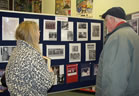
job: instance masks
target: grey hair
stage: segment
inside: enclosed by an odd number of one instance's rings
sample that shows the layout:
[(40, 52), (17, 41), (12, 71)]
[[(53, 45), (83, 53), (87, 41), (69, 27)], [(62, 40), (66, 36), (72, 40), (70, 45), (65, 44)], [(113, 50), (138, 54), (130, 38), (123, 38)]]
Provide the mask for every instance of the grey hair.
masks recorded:
[(115, 19), (116, 23), (117, 22), (125, 21), (126, 23), (126, 20), (119, 18), (109, 15), (106, 16), (107, 19), (111, 18), (111, 17)]

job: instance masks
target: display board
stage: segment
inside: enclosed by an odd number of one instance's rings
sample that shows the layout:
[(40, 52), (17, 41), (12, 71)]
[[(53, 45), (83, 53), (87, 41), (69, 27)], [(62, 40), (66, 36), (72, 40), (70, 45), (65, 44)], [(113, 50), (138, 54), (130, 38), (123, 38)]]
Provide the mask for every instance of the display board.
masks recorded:
[(47, 56), (52, 59), (51, 60), (52, 67), (54, 71), (55, 76), (55, 80), (54, 84), (50, 90), (49, 89), (49, 93), (57, 92), (79, 88), (84, 87), (90, 86), (95, 84), (97, 68), (98, 61), (103, 45), (103, 21), (101, 20), (90, 19), (73, 17), (66, 17), (51, 15), (42, 14), (24, 13), (5, 11), (0, 11), (0, 70), (1, 74), (3, 73), (5, 69), (8, 62), (8, 60), (13, 49), (16, 45), (16, 41), (14, 37), (16, 28), (22, 21), (26, 20), (30, 20), (35, 21), (39, 25), (40, 31), (40, 46), (42, 50), (42, 55)]

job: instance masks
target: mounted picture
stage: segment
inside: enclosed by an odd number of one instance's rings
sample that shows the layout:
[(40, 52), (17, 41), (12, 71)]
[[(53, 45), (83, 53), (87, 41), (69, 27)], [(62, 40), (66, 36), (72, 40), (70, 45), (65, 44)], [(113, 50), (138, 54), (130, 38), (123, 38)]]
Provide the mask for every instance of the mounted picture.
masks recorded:
[(69, 62), (80, 62), (81, 60), (81, 44), (79, 43), (70, 43), (69, 46)]
[(39, 13), (41, 13), (42, 5), (42, 0), (13, 0), (13, 10), (16, 11), (30, 12)]
[(101, 24), (99, 23), (91, 23), (91, 40), (101, 40)]
[(19, 24), (19, 18), (9, 17), (2, 17), (2, 40), (15, 40), (15, 32)]
[(43, 40), (45, 40), (56, 41), (57, 39), (57, 22), (53, 20), (44, 20), (43, 27), (43, 32), (44, 36), (43, 34)]
[(77, 41), (87, 41), (88, 39), (88, 23), (86, 22), (77, 22)]
[(65, 45), (46, 45), (47, 51), (47, 56), (51, 58), (52, 59), (65, 59)]
[(73, 41), (74, 37), (73, 39), (74, 36), (73, 29), (73, 22), (62, 21), (61, 24), (61, 41)]
[(8, 62), (10, 56), (12, 52), (15, 47), (16, 46), (0, 46), (0, 62)]

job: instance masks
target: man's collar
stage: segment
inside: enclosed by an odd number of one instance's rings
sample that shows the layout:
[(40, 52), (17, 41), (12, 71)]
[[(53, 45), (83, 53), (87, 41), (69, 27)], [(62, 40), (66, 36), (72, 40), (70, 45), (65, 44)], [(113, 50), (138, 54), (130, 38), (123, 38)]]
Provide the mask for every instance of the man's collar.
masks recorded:
[(123, 27), (128, 27), (126, 26), (132, 27), (127, 23), (122, 23), (117, 25), (120, 25), (118, 26), (111, 32), (106, 35), (107, 36), (108, 35), (109, 36), (110, 35), (119, 29)]
[(119, 29), (125, 27), (132, 27), (127, 23), (123, 23), (121, 24), (115, 28), (112, 32), (108, 33), (105, 37), (106, 39), (104, 43), (106, 42), (110, 35), (117, 31)]

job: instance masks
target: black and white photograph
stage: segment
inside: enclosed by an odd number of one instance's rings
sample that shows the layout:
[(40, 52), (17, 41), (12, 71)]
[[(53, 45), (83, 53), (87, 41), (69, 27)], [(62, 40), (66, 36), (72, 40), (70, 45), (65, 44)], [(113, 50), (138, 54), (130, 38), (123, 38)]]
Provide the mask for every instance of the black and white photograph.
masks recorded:
[(87, 41), (88, 39), (88, 23), (84, 22), (77, 22), (77, 41)]
[(73, 60), (79, 60), (80, 58), (80, 53), (70, 53), (70, 59)]
[(87, 38), (87, 32), (79, 32), (79, 36), (78, 34), (79, 37), (77, 38)]
[(94, 37), (98, 37), (99, 35), (99, 26), (95, 25), (94, 24), (93, 29), (92, 36)]
[(89, 52), (89, 60), (96, 60), (96, 50), (88, 50)]
[(54, 72), (54, 78), (55, 76), (54, 80), (55, 78), (54, 82), (55, 81), (54, 84), (54, 85), (63, 84), (64, 84), (64, 65), (60, 65), (58, 66), (52, 66), (52, 68)]
[(69, 58), (69, 62), (79, 62), (81, 59), (81, 44), (79, 43), (70, 43), (69, 46), (69, 56), (70, 54)]
[(94, 64), (94, 75), (97, 75), (98, 71), (98, 64)]
[(49, 40), (55, 40), (57, 37), (57, 32), (50, 32), (49, 35)]
[(69, 28), (69, 23), (66, 21), (62, 21), (61, 24), (61, 29), (64, 30), (68, 30)]
[(90, 67), (84, 67), (86, 68), (82, 68), (81, 71), (81, 77), (90, 76)]
[(52, 59), (65, 59), (65, 45), (46, 45), (47, 51), (47, 56), (51, 58)]
[(92, 74), (91, 69), (91, 64), (86, 62), (87, 63), (80, 63), (81, 69), (80, 67), (81, 75), (80, 81), (82, 82), (83, 81), (87, 81), (91, 79), (91, 72)]
[(79, 29), (87, 29), (87, 24), (85, 23), (79, 23), (78, 28)]
[(73, 31), (67, 31), (67, 41), (73, 41), (74, 36)]
[(45, 24), (45, 29), (54, 30), (56, 28), (55, 23), (54, 21), (46, 21)]
[(139, 19), (137, 17), (136, 19), (132, 19), (127, 22), (131, 25), (135, 32), (139, 34), (138, 29), (139, 31)]
[(2, 17), (2, 40), (16, 40), (15, 37), (15, 33), (17, 26), (18, 28), (19, 22), (19, 18), (7, 17)]
[(57, 22), (54, 20), (44, 20), (43, 29), (43, 40), (47, 40), (56, 41), (57, 39)]
[[(0, 91), (0, 92), (4, 92), (7, 88), (3, 86), (2, 85), (0, 81)], [(1, 79), (4, 74), (5, 70), (4, 69), (0, 69), (0, 79), (1, 81)]]
[(15, 47), (16, 46), (0, 46), (0, 62), (8, 62), (10, 56), (12, 52)]
[(63, 49), (59, 48), (55, 48), (57, 49), (48, 49), (48, 55), (51, 56), (62, 56), (64, 52), (63, 53)]
[(79, 49), (78, 44), (77, 46), (73, 46), (72, 48), (72, 52), (78, 52)]
[(74, 36), (73, 38), (74, 35), (73, 32), (73, 22), (63, 21), (61, 21), (61, 41), (73, 41)]
[(86, 43), (86, 61), (92, 61), (96, 60), (96, 43)]
[(99, 23), (91, 23), (91, 40), (100, 40), (101, 38), (101, 24)]

